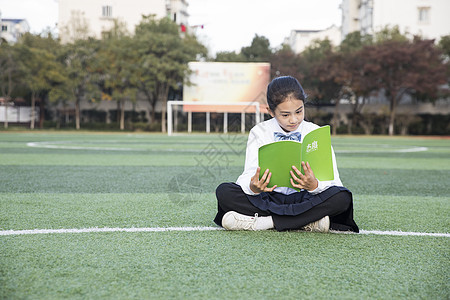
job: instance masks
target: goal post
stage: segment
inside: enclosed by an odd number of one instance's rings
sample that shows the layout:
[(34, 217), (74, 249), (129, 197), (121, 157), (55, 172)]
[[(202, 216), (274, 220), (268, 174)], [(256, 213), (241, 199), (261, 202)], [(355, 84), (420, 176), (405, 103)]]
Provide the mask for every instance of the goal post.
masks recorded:
[(178, 124), (177, 113), (174, 114), (174, 106), (182, 106), (184, 112), (187, 112), (188, 116), (188, 125), (187, 123), (188, 133), (192, 133), (192, 113), (199, 112), (206, 113), (206, 132), (209, 133), (211, 124), (210, 120), (211, 112), (219, 113), (223, 113), (224, 118), (223, 123), (223, 132), (228, 133), (228, 113), (233, 113), (240, 112), (241, 116), (241, 132), (245, 134), (245, 116), (247, 113), (251, 113), (255, 114), (255, 120), (258, 124), (264, 117), (261, 111), (261, 103), (257, 102), (244, 102), (222, 103), (203, 103), (188, 101), (167, 101), (167, 132), (170, 137), (174, 132), (174, 125)]

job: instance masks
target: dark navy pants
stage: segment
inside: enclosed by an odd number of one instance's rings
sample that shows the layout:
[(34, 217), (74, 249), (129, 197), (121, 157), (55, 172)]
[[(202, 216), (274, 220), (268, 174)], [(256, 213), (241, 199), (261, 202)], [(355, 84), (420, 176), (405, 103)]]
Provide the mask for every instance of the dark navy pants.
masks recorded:
[(300, 229), (305, 225), (318, 220), (326, 216), (330, 216), (330, 229), (334, 230), (359, 232), (358, 227), (353, 219), (353, 204), (351, 192), (347, 188), (333, 186), (319, 194), (313, 195), (306, 191), (297, 192), (289, 195), (285, 195), (277, 192), (263, 193), (256, 195), (248, 195), (244, 193), (240, 186), (234, 183), (223, 183), (216, 188), (216, 195), (218, 202), (218, 211), (214, 221), (217, 225), (222, 226), (222, 219), (224, 214), (229, 211), (235, 211), (242, 214), (252, 216), (256, 213), (260, 216), (272, 216), (275, 227), (279, 231)]

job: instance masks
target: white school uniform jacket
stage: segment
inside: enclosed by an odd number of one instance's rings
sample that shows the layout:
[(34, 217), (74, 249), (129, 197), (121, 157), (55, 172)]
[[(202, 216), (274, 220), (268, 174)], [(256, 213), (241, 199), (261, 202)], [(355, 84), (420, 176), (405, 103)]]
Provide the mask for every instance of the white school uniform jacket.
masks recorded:
[[(256, 195), (250, 188), (250, 182), (255, 173), (258, 166), (258, 148), (264, 145), (275, 141), (274, 134), (276, 132), (280, 132), (286, 134), (282, 128), (279, 125), (275, 118), (273, 118), (256, 125), (251, 129), (247, 143), (245, 164), (244, 171), (238, 178), (236, 182), (247, 195)], [(318, 187), (309, 193), (317, 194), (325, 190), (331, 186), (342, 186), (337, 167), (334, 151), (332, 148), (332, 157), (334, 172), (334, 180), (328, 181), (318, 181)], [(295, 132), (301, 132), (301, 139), (311, 131), (320, 127), (313, 123), (306, 121), (302, 121), (302, 122)], [(274, 191), (288, 195), (297, 191), (288, 187), (277, 187)]]

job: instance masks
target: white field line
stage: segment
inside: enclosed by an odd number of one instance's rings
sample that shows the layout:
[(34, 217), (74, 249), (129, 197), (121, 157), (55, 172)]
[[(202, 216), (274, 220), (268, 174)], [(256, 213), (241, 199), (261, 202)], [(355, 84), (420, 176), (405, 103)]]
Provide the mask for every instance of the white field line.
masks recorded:
[(414, 148), (410, 148), (397, 150), (397, 152), (417, 152), (428, 151), (428, 148), (426, 147), (412, 147)]
[(428, 149), (427, 147), (423, 147), (415, 146), (411, 148), (392, 150), (385, 151), (367, 150), (335, 150), (335, 153), (400, 153), (419, 152), (428, 151)]
[(46, 234), (79, 233), (90, 233), (113, 232), (156, 232), (179, 231), (204, 231), (223, 230), (219, 227), (171, 227), (137, 228), (113, 228), (105, 227), (101, 228), (93, 227), (95, 228), (69, 229), (45, 229), (23, 230), (6, 230), (0, 231), (0, 235), (17, 235), (40, 234)]
[[(20, 235), (51, 234), (76, 233), (92, 233), (115, 232), (161, 232), (176, 231), (180, 232), (195, 231), (211, 231), (224, 230), (223, 228), (217, 227), (166, 227), (120, 228), (111, 228), (107, 227), (101, 228), (93, 227), (95, 228), (69, 229), (44, 229), (22, 230), (0, 230), (0, 236)], [(415, 232), (391, 231), (365, 230), (361, 230), (359, 234), (368, 235), (377, 235), (400, 236), (422, 236), (445, 237), (450, 237), (450, 233), (437, 233)], [(334, 234), (355, 234), (351, 232), (330, 231)]]
[[(370, 230), (360, 230), (359, 234), (370, 235), (379, 235), (400, 236), (423, 236), (444, 237), (450, 237), (450, 233), (436, 233), (418, 232), (414, 232), (394, 231), (390, 231)], [(330, 231), (333, 233), (346, 234), (353, 234), (355, 233), (349, 232)]]
[[(28, 147), (41, 148), (54, 149), (77, 150), (86, 150), (109, 151), (159, 151), (182, 152), (201, 152), (205, 149), (196, 150), (184, 149), (155, 149), (157, 150), (149, 149), (126, 148), (114, 147), (99, 147), (77, 146), (70, 146), (70, 144), (75, 142), (69, 141), (52, 141), (47, 142), (43, 141), (44, 142), (29, 142), (26, 144)], [(410, 147), (412, 148), (398, 149), (386, 150), (382, 151), (372, 150), (335, 150), (336, 153), (398, 153), (419, 152), (428, 151), (428, 147), (415, 146)], [(376, 146), (387, 149), (388, 149), (390, 145), (381, 144)], [(210, 151), (217, 152), (229, 152), (222, 149), (213, 149)]]
[[(131, 148), (109, 147), (99, 147), (77, 146), (68, 146), (71, 142), (67, 141), (67, 142), (62, 141), (60, 142), (54, 141), (56, 142), (28, 142), (26, 145), (29, 147), (50, 149), (73, 150), (83, 150), (106, 151), (122, 151), (145, 152), (162, 152), (160, 151), (169, 152), (179, 152), (198, 153), (204, 151), (204, 149), (195, 150), (193, 149), (175, 149), (171, 148), (157, 149), (146, 148), (142, 149), (136, 148)], [(227, 150), (225, 150), (221, 152), (232, 152)], [(212, 149), (211, 151), (215, 152), (217, 149)]]
[(54, 149), (78, 150), (88, 150), (109, 151), (144, 151), (140, 149), (126, 148), (103, 147), (95, 147), (73, 146), (67, 146), (63, 145), (63, 146), (56, 144), (66, 144), (71, 142), (28, 142), (26, 145), (29, 147), (41, 148)]

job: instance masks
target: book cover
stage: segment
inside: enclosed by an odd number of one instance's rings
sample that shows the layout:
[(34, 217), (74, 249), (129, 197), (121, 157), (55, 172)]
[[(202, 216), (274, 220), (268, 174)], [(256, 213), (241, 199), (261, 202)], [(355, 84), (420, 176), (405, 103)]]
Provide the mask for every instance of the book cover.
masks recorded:
[(260, 179), (266, 169), (269, 169), (272, 175), (268, 188), (276, 185), (279, 187), (288, 187), (296, 189), (291, 185), (290, 180), (291, 176), (290, 171), (293, 165), (297, 167), (304, 174), (303, 168), (301, 166), (301, 161), (309, 162), (316, 178), (322, 181), (333, 180), (334, 176), (332, 159), (331, 144), (330, 126), (327, 125), (316, 129), (308, 133), (303, 139), (302, 143), (294, 141), (277, 141), (260, 147), (258, 151), (258, 161), (261, 169), (260, 174)]

